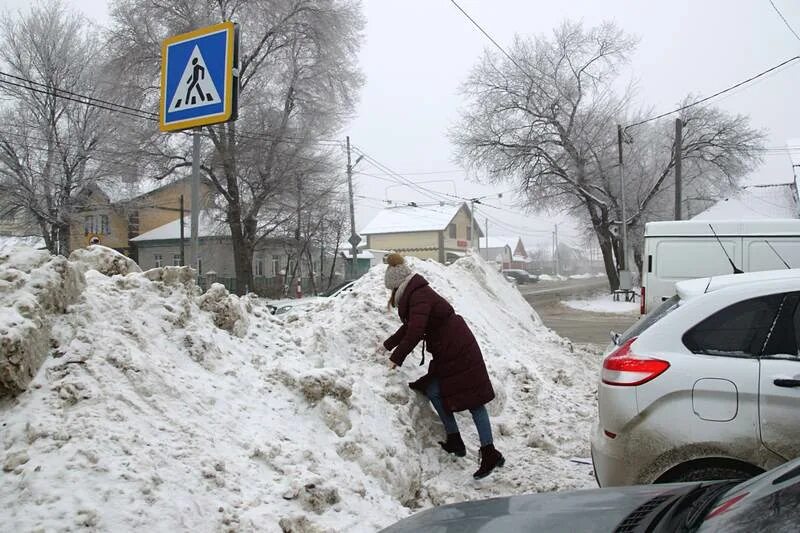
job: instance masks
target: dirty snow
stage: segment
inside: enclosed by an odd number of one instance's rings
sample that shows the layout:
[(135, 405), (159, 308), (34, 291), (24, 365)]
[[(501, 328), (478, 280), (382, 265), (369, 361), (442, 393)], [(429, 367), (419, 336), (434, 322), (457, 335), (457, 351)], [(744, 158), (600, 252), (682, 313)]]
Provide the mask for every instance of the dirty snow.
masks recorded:
[[(579, 310), (600, 313), (627, 314), (635, 314), (640, 312), (640, 304), (637, 297), (637, 302), (625, 302), (623, 298), (619, 301), (614, 301), (612, 295), (605, 291), (595, 294), (585, 299), (566, 300), (562, 302), (565, 306)], [(640, 294), (640, 289), (634, 287), (634, 293)]]
[(413, 354), (401, 369), (391, 371), (376, 346), (400, 324), (396, 314), (387, 310), (382, 265), (374, 267), (349, 293), (279, 317), (269, 315), (262, 300), (217, 294), (202, 300), (196, 287), (160, 270), (109, 277), (88, 269), (84, 297), (63, 315), (52, 315), (52, 349), (28, 391), (0, 405), (0, 456), (3, 529), (9, 531), (67, 531), (86, 527), (106, 531), (374, 531), (425, 507), (475, 498), (595, 486), (590, 466), (570, 459), (589, 456), (588, 437), (595, 410), (596, 354), (577, 350), (546, 328), (520, 295), (482, 260), (470, 256), (448, 267), (432, 262), (411, 262), (466, 319), (480, 342), (498, 397), (489, 405), (497, 446), (509, 459), (505, 467), (478, 483), (470, 478), (477, 465), (477, 437), (468, 414), (457, 415), (469, 451), (466, 459), (447, 456), (436, 443), (443, 431), (429, 403), (406, 386), (424, 372)]

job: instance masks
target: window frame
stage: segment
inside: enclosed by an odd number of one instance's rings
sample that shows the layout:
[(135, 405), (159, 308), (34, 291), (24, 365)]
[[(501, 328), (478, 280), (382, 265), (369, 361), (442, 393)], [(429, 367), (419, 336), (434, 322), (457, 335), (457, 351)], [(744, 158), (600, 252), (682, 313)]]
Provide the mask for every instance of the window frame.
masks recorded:
[(457, 239), (457, 224), (453, 223), (448, 225), (448, 235), (450, 239)]
[(100, 221), (99, 233), (105, 235), (110, 235), (110, 223), (109, 216), (106, 214), (99, 215)]
[(84, 215), (84, 235), (87, 236), (91, 234), (95, 234), (95, 215)]
[(154, 260), (155, 268), (163, 268), (163, 255), (159, 253), (158, 255), (154, 253), (153, 256)]
[[(682, 334), (681, 339), (684, 346), (695, 355), (703, 355), (715, 357), (727, 357), (745, 359), (754, 359), (771, 358), (764, 355), (770, 341), (776, 325), (782, 316), (786, 299), (799, 291), (779, 291), (774, 293), (764, 294), (739, 300), (715, 311), (698, 322)], [(717, 353), (710, 352), (700, 346), (692, 347), (696, 344), (688, 339), (699, 327), (723, 313), (729, 313), (732, 308), (752, 301), (761, 300), (777, 296), (783, 297), (774, 312), (766, 332), (761, 342), (755, 345), (760, 345), (756, 353), (721, 352)], [(750, 343), (760, 340), (756, 336), (760, 333), (754, 333)]]

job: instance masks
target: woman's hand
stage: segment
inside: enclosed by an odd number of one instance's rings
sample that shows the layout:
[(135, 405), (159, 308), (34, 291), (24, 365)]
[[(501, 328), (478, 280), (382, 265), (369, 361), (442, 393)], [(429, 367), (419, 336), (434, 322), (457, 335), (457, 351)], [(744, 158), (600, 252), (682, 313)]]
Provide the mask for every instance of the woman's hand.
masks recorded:
[(390, 359), (388, 361), (388, 365), (390, 370), (393, 370), (398, 368), (396, 364)]

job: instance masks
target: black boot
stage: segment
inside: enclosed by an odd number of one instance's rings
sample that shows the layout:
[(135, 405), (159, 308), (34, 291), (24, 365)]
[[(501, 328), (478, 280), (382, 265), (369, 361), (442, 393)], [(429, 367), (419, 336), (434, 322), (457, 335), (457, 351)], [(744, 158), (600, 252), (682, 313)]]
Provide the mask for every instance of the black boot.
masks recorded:
[(439, 441), (439, 443), (443, 449), (449, 453), (455, 454), (458, 457), (464, 457), (466, 454), (466, 449), (462, 439), (459, 433), (447, 434), (447, 438), (446, 442)]
[(481, 463), (479, 468), (473, 475), (474, 479), (481, 479), (487, 476), (497, 467), (501, 467), (505, 464), (505, 460), (501, 453), (494, 448), (493, 443), (480, 448)]

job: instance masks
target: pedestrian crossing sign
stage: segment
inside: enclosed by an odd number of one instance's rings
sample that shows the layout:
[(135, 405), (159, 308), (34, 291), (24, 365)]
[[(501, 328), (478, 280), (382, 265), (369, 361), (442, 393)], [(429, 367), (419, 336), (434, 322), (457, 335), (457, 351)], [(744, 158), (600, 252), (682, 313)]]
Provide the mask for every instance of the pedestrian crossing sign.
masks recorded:
[(235, 71), (238, 66), (238, 27), (232, 21), (214, 25), (165, 39), (162, 44), (162, 63), (160, 113), (160, 130), (165, 131), (175, 131), (235, 120), (237, 112), (238, 78)]

